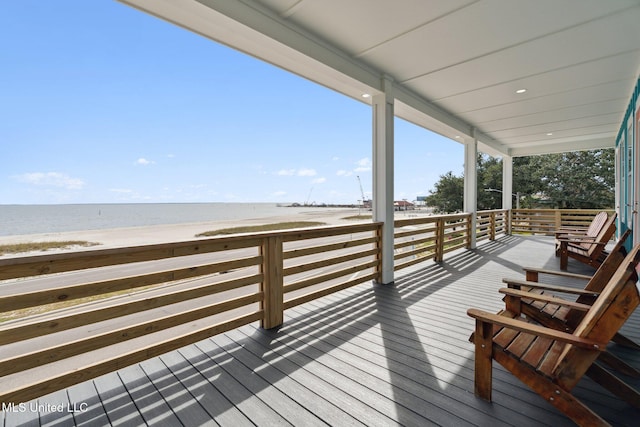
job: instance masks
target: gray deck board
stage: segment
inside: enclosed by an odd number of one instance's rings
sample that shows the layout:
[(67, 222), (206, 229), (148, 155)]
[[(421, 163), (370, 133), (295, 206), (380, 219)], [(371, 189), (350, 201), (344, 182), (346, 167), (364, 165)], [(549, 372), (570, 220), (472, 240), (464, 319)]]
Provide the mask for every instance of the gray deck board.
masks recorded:
[[(255, 359), (247, 365), (248, 358), (234, 357), (234, 354), (227, 354), (228, 362), (220, 365), (227, 373), (237, 379), (250, 393), (263, 402), (279, 414), (285, 420), (292, 425), (319, 426), (326, 425), (319, 418), (278, 389), (274, 387), (270, 387), (270, 383), (250, 366), (255, 366), (256, 361)], [(209, 354), (209, 349), (215, 345), (207, 340), (189, 348), (191, 350), (201, 351), (203, 355)], [(231, 340), (225, 341), (223, 335), (220, 344), (225, 345), (233, 344)], [(242, 352), (244, 355), (248, 352)]]
[[(215, 425), (211, 418), (188, 389), (184, 387), (181, 383), (165, 364), (162, 358), (154, 358), (140, 363), (141, 367), (149, 379), (156, 387), (159, 393), (167, 403), (183, 426), (195, 426), (207, 424)], [(186, 362), (179, 360), (172, 360), (179, 367), (183, 366)]]
[(73, 416), (74, 423), (79, 426), (100, 426), (109, 425), (109, 420), (99, 396), (95, 384), (91, 380), (68, 388), (67, 392), (69, 400), (69, 405), (68, 409)]
[(99, 377), (92, 381), (101, 400), (105, 412), (108, 418), (108, 425), (119, 426), (124, 426), (143, 425), (144, 421), (140, 413), (130, 395), (126, 390), (119, 375), (110, 374)]
[(162, 384), (154, 384), (144, 371), (140, 363), (121, 370), (118, 373), (122, 381), (145, 422), (149, 424), (162, 425), (181, 425), (181, 424), (171, 408), (157, 390)]
[[(497, 289), (503, 287), (502, 277), (523, 278), (522, 265), (558, 269), (558, 259), (553, 256), (554, 246), (551, 238), (506, 236), (494, 242), (483, 243), (476, 251), (462, 251), (447, 255), (443, 263), (427, 262), (397, 276), (394, 286), (366, 283), (286, 311), (284, 326), (275, 330), (261, 330), (255, 323), (44, 397), (37, 402), (87, 404), (86, 413), (0, 413), (0, 426), (21, 425), (217, 425), (239, 427), (247, 425), (342, 426), (428, 426), (487, 426), (572, 426), (572, 422), (501, 367), (494, 363), (493, 403), (475, 398), (473, 378), (474, 349), (468, 338), (475, 325), (465, 312), (470, 306), (494, 312), (504, 306)], [(615, 426), (637, 425), (640, 411), (613, 396), (586, 377), (573, 392), (596, 412)], [(610, 344), (609, 350), (640, 370), (640, 352)], [(626, 335), (640, 343), (640, 313), (636, 312), (622, 329)], [(584, 282), (542, 276), (541, 282), (584, 286)], [(594, 270), (570, 259), (568, 271), (590, 273)], [(640, 380), (621, 376), (627, 382), (640, 391)]]
[[(251, 421), (223, 395), (214, 385), (212, 379), (217, 378), (218, 366), (210, 367), (207, 363), (203, 363), (204, 356), (200, 355), (196, 348), (191, 346), (176, 352), (172, 352), (162, 356), (162, 359), (172, 371), (182, 386), (190, 392), (193, 404), (201, 406), (208, 415), (212, 425), (233, 425), (238, 427), (251, 426)], [(205, 365), (205, 370), (201, 371), (203, 364)]]

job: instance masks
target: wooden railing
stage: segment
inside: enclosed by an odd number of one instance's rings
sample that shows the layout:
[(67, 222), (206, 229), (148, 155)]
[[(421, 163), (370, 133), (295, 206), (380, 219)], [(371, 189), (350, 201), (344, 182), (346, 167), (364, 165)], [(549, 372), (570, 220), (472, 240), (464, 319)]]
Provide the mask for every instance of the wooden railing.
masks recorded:
[(397, 220), (395, 221), (394, 264), (395, 271), (432, 259), (438, 262), (442, 261), (444, 254), (460, 248), (466, 248), (470, 247), (471, 225), (471, 214), (467, 213), (445, 215)]
[[(252, 234), (166, 244), (3, 259), (0, 263), (0, 347), (0, 400), (3, 404), (20, 403), (167, 352), (249, 323), (260, 321), (263, 327), (272, 328), (283, 323), (283, 310), (359, 283), (374, 280), (379, 276), (381, 223), (365, 224)], [(59, 307), (70, 303), (83, 302), (69, 307)]]
[(509, 233), (509, 210), (487, 210), (485, 211), (478, 211), (476, 217), (476, 237), (477, 241), (487, 240), (495, 240), (497, 235)]
[[(553, 235), (554, 230), (560, 229), (562, 227), (588, 227), (594, 216), (603, 210), (591, 209), (513, 209), (511, 223), (513, 233)], [(614, 210), (606, 210), (611, 214)]]
[[(0, 259), (0, 403), (20, 403), (173, 350), (225, 331), (258, 321), (266, 329), (283, 324), (284, 310), (357, 284), (380, 279), (382, 223), (362, 223), (361, 224), (260, 233), (155, 245)], [(509, 211), (477, 211), (475, 231), (469, 213), (401, 219), (394, 222), (394, 270), (400, 270), (428, 260), (441, 261), (446, 253), (471, 246), (473, 231), (477, 240), (492, 239), (509, 232)], [(515, 232), (546, 233), (562, 225), (587, 225), (597, 211), (521, 210), (513, 211), (512, 226)]]

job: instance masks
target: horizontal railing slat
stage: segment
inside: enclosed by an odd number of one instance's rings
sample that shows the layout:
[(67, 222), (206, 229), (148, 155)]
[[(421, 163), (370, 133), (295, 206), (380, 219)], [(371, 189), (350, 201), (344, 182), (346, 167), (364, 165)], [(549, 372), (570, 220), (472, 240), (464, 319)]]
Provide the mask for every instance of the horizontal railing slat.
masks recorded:
[(432, 252), (435, 254), (436, 245), (434, 242), (434, 244), (427, 246), (407, 251), (404, 251), (394, 254), (394, 260), (398, 260), (409, 256), (427, 253)]
[(55, 288), (26, 293), (0, 297), (0, 303), (5, 311), (13, 310), (65, 301), (138, 288), (146, 286), (203, 276), (246, 267), (258, 265), (263, 261), (261, 256), (251, 257), (210, 264), (204, 264), (188, 267), (126, 277), (108, 280)]
[[(329, 273), (318, 275), (311, 278), (286, 284), (284, 286), (284, 292), (286, 293), (298, 290), (347, 275), (368, 269), (374, 267), (378, 264), (378, 260), (373, 260)], [(362, 283), (361, 279), (358, 283)]]
[(159, 296), (154, 296), (135, 301), (127, 301), (119, 304), (115, 303), (104, 308), (96, 309), (90, 306), (80, 311), (75, 311), (71, 314), (67, 315), (62, 314), (54, 319), (41, 321), (36, 317), (34, 321), (22, 322), (10, 322), (0, 327), (0, 344), (5, 344), (87, 325), (169, 305), (193, 299), (227, 291), (262, 282), (263, 277), (262, 273), (249, 276), (200, 286), (185, 290), (181, 290), (165, 293)]
[(418, 245), (425, 243), (435, 242), (434, 241), (438, 238), (435, 236), (429, 236), (422, 238), (413, 240), (409, 240), (404, 242), (395, 243), (394, 245), (394, 249), (398, 249), (409, 246)]
[(368, 238), (358, 239), (332, 244), (315, 246), (301, 249), (285, 250), (284, 253), (284, 259), (289, 259), (337, 250), (344, 249), (375, 243), (380, 240), (376, 237), (370, 237)]
[(383, 223), (374, 222), (374, 223), (353, 224), (348, 226), (331, 226), (317, 227), (304, 230), (286, 231), (282, 231), (278, 234), (283, 238), (283, 242), (297, 241), (311, 239), (326, 237), (331, 237), (337, 235), (365, 232), (371, 232), (377, 230)]
[(80, 270), (139, 262), (154, 261), (168, 258), (252, 247), (258, 246), (263, 241), (259, 238), (246, 237), (231, 237), (200, 241), (193, 241), (121, 248), (92, 250), (77, 252), (14, 258), (0, 259), (0, 280), (22, 277), (26, 277)]
[(345, 281), (338, 284), (297, 297), (284, 301), (284, 308), (289, 309), (296, 306), (331, 294), (367, 281), (374, 280), (377, 276), (376, 272), (364, 275), (355, 279)]
[(174, 314), (168, 315), (115, 330), (93, 335), (89, 337), (76, 340), (26, 354), (20, 354), (16, 356), (0, 360), (0, 371), (5, 375), (11, 374), (61, 360), (70, 357), (133, 339), (183, 324), (259, 302), (263, 297), (262, 293), (257, 293), (246, 296), (240, 297)]
[(284, 268), (283, 272), (284, 276), (302, 273), (320, 268), (339, 264), (345, 262), (376, 255), (378, 249), (372, 249), (364, 251), (356, 252), (312, 262)]
[(247, 324), (260, 320), (263, 315), (262, 311), (257, 311), (228, 321), (200, 328), (172, 338), (161, 340), (157, 343), (132, 350), (89, 365), (76, 367), (73, 371), (54, 374), (48, 377), (12, 389), (0, 391), (0, 401), (7, 404), (12, 403), (16, 405), (22, 402), (26, 402), (41, 396), (85, 381), (107, 373), (116, 371), (132, 364), (146, 360), (224, 332), (235, 329)]

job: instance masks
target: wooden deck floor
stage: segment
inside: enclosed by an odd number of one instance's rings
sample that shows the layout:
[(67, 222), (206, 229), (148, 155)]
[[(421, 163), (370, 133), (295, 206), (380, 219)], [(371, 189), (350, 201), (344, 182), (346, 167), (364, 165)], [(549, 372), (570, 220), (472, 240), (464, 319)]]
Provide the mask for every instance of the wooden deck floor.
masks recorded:
[[(276, 331), (266, 331), (252, 325), (198, 343), (0, 413), (0, 425), (127, 425), (193, 426), (197, 425), (258, 426), (285, 425), (308, 426), (322, 425), (345, 426), (355, 425), (456, 426), (472, 425), (567, 426), (574, 424), (500, 367), (494, 366), (494, 403), (486, 403), (473, 395), (473, 345), (467, 341), (474, 323), (465, 313), (470, 306), (496, 312), (503, 304), (498, 293), (502, 277), (521, 277), (521, 265), (557, 268), (558, 260), (553, 255), (553, 241), (549, 238), (508, 236), (482, 245), (476, 250), (449, 255), (442, 264), (426, 262), (422, 267), (398, 277), (394, 286), (363, 284), (286, 312), (285, 326)], [(637, 425), (640, 413), (585, 378), (577, 387), (576, 394), (613, 425)], [(626, 334), (640, 342), (640, 316), (639, 312), (623, 327)], [(613, 346), (612, 351), (640, 369), (640, 354)], [(570, 271), (589, 271), (570, 260)], [(624, 377), (638, 390), (640, 381)]]

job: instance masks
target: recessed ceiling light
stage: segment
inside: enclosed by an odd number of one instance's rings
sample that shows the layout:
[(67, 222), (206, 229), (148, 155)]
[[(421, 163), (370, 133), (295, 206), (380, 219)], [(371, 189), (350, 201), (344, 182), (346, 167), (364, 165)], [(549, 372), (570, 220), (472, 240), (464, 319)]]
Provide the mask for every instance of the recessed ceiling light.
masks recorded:
[(368, 93), (363, 93), (362, 96), (364, 98), (368, 98), (372, 96)]
[(553, 134), (554, 133), (550, 132), (545, 135), (549, 136), (552, 136)]
[(516, 93), (519, 94), (525, 93), (528, 90), (523, 88), (521, 89), (516, 90)]
[(455, 139), (460, 139), (460, 137), (461, 136), (457, 135), (456, 134)]

